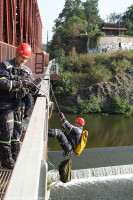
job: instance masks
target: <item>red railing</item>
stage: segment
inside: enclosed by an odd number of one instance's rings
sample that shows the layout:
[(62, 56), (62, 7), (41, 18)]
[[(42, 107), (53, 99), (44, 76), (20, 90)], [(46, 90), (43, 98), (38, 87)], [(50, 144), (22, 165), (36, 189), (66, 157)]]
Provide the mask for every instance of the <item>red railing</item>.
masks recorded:
[[(2, 62), (4, 60), (9, 59), (13, 59), (16, 55), (16, 47), (8, 44), (6, 43), (4, 43), (0, 41), (0, 62)], [(32, 55), (30, 59), (28, 61), (26, 65), (27, 66), (32, 70), (33, 74), (35, 74), (35, 62), (36, 54), (32, 53)]]
[[(43, 74), (45, 70), (44, 71), (44, 67), (48, 65), (49, 61), (49, 54), (44, 55), (43, 53), (32, 53), (31, 58), (27, 61), (26, 66), (28, 66), (32, 71), (34, 75), (37, 74)], [(0, 41), (0, 62), (2, 62), (4, 60), (9, 59), (13, 59), (16, 55), (16, 47)]]
[(39, 53), (41, 52), (42, 40), (42, 23), (38, 6), (37, 0), (0, 0), (0, 41), (7, 43), (11, 45), (16, 46), (23, 42), (30, 44), (34, 53), (38, 52)]

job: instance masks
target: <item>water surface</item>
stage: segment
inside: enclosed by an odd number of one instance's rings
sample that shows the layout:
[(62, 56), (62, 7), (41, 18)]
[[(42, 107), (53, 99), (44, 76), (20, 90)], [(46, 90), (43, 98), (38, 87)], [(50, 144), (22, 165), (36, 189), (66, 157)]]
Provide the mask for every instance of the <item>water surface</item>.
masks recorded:
[[(94, 114), (91, 114), (87, 115), (82, 115), (83, 119), (84, 118), (86, 123), (84, 129), (87, 129), (89, 134), (88, 136), (88, 140), (86, 148), (96, 148), (109, 147), (128, 146), (132, 146), (133, 144), (133, 117), (128, 118), (122, 115), (118, 115)], [(59, 120), (58, 113), (54, 113), (49, 121), (49, 128), (54, 128), (61, 129), (65, 131), (61, 125), (60, 121)], [(49, 150), (54, 151), (61, 150), (61, 148), (59, 144), (57, 139), (53, 138), (49, 138)], [(73, 114), (65, 114), (66, 119), (71, 123), (74, 124), (75, 118), (80, 117), (79, 115)]]

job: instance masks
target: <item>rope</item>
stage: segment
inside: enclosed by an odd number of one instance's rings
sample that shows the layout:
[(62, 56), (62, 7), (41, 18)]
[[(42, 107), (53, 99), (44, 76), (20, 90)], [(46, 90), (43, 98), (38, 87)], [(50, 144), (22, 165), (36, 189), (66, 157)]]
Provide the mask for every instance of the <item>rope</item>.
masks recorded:
[(62, 188), (63, 186), (62, 196), (62, 200), (64, 199), (64, 182), (63, 184)]
[(60, 109), (55, 96), (54, 92), (52, 88), (52, 84), (50, 84), (50, 86), (52, 93), (53, 96), (57, 107), (60, 114)]
[(48, 158), (48, 163), (52, 166), (54, 170), (57, 170), (55, 166), (51, 163), (49, 159)]

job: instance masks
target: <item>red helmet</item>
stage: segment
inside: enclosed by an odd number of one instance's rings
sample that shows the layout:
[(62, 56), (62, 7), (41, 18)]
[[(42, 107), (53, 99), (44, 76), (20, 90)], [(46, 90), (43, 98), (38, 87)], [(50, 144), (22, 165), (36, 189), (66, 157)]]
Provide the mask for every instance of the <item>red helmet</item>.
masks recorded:
[(31, 46), (29, 44), (25, 43), (21, 43), (17, 48), (17, 53), (20, 55), (24, 57), (29, 58), (31, 57)]
[(85, 125), (85, 120), (82, 118), (77, 118), (75, 121), (75, 123), (77, 123), (83, 126)]

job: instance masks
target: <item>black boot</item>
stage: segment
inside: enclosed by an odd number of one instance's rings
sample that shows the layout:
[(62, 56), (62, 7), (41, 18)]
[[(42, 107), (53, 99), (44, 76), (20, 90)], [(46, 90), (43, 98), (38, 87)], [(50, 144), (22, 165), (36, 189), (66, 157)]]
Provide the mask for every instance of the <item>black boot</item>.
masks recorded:
[(5, 147), (0, 146), (1, 161), (1, 166), (4, 168), (13, 169), (15, 163), (13, 159), (12, 158), (11, 150), (10, 147), (5, 148)]
[(20, 143), (18, 142), (11, 142), (11, 148), (13, 160), (16, 161), (20, 150)]

